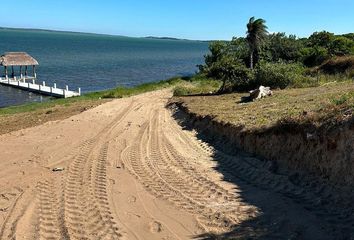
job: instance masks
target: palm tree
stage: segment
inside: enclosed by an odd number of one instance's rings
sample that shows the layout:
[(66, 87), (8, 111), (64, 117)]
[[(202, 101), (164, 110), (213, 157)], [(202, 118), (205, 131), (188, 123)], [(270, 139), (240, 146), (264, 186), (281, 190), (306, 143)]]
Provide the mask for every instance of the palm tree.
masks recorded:
[(253, 69), (254, 61), (254, 55), (255, 51), (259, 49), (261, 44), (262, 44), (268, 33), (267, 28), (266, 24), (265, 26), (266, 21), (263, 19), (255, 19), (255, 17), (251, 17), (247, 25), (247, 36), (246, 38), (249, 46), (250, 52), (250, 68)]

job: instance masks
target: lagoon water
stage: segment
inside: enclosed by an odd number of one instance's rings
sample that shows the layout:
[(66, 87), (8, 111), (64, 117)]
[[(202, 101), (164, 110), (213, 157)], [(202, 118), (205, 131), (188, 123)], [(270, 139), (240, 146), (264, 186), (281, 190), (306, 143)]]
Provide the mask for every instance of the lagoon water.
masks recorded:
[[(47, 85), (51, 85), (55, 82), (58, 87), (64, 88), (66, 84), (75, 91), (80, 86), (83, 92), (89, 92), (107, 89), (119, 86), (134, 86), (142, 83), (165, 79), (176, 76), (192, 75), (197, 69), (196, 65), (203, 63), (203, 56), (207, 53), (208, 43), (195, 41), (151, 39), (77, 33), (24, 30), (0, 29), (0, 54), (11, 51), (23, 51), (28, 53), (38, 60), (37, 77), (39, 81), (45, 81)], [(0, 85), (0, 107), (21, 104), (26, 102), (43, 101), (49, 98), (24, 91)], [(1, 69), (1, 75), (3, 75), (3, 69)]]

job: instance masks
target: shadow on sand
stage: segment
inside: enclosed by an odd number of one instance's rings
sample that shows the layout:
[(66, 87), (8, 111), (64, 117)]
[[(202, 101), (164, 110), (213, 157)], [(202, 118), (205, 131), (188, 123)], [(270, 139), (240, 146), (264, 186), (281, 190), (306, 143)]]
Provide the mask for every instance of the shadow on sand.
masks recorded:
[[(211, 146), (214, 150), (212, 158), (217, 162), (215, 170), (222, 174), (223, 180), (232, 183), (237, 188), (235, 194), (240, 195), (240, 201), (245, 204), (257, 208), (259, 214), (232, 227), (231, 231), (220, 234), (208, 233), (193, 237), (196, 239), (257, 239), (261, 240), (280, 239), (352, 239), (352, 234), (350, 233), (354, 228), (344, 230), (339, 227), (340, 223), (336, 222), (329, 224), (326, 217), (322, 218), (319, 216), (328, 214), (327, 212), (316, 208), (324, 203), (315, 194), (311, 193), (311, 186), (305, 188), (301, 185), (296, 186), (295, 182), (300, 182), (302, 176), (294, 173), (283, 173), (278, 172), (277, 166), (271, 161), (244, 152), (236, 148), (228, 146), (227, 139), (212, 137), (202, 131), (198, 131), (197, 138)], [(173, 116), (182, 127), (186, 130), (193, 130), (194, 128), (186, 118), (186, 114), (178, 110), (174, 112)]]

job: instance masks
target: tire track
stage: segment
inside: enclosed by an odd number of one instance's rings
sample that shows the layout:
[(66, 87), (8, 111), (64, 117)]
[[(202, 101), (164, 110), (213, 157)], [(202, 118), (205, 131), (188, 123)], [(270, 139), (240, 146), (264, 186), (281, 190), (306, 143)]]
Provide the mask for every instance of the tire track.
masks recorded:
[(65, 229), (62, 223), (62, 217), (63, 210), (60, 205), (63, 199), (63, 194), (61, 194), (61, 188), (57, 188), (62, 184), (60, 183), (55, 183), (54, 180), (50, 181), (46, 180), (38, 183), (37, 187), (38, 191), (38, 195), (39, 205), (38, 203), (39, 220), (38, 239), (58, 240), (63, 239), (69, 239), (66, 227)]
[(259, 159), (248, 157), (237, 157), (226, 154), (220, 151), (216, 151), (215, 160), (221, 163), (220, 165), (220, 169), (224, 174), (226, 178), (233, 179), (239, 179), (248, 184), (265, 190), (274, 192), (284, 196), (301, 205), (307, 210), (312, 212), (327, 223), (326, 230), (338, 238), (343, 239), (350, 237), (343, 235), (349, 229), (354, 228), (354, 210), (353, 206), (349, 206), (344, 210), (339, 210), (333, 207), (338, 200), (333, 194), (333, 190), (329, 187), (318, 182), (318, 180), (313, 180), (313, 182), (306, 182), (301, 186), (295, 184), (291, 181), (292, 177), (284, 175), (275, 174), (268, 170), (264, 162), (262, 163)]
[[(50, 178), (39, 181), (36, 188), (38, 203), (36, 205), (35, 210), (37, 217), (37, 222), (35, 227), (37, 234), (36, 239), (119, 239), (121, 234), (112, 214), (108, 200), (107, 186), (106, 165), (108, 161), (107, 154), (110, 140), (118, 136), (125, 130), (116, 129), (130, 112), (142, 105), (132, 101), (118, 113), (114, 119), (92, 138), (86, 141), (82, 144), (73, 152), (73, 156), (65, 174), (59, 179)], [(16, 239), (16, 229), (19, 221), (27, 210), (25, 208), (21, 213), (10, 213), (8, 219), (1, 232), (1, 239)], [(6, 227), (12, 231), (8, 234), (5, 229), (5, 225), (13, 227)]]
[[(217, 141), (211, 140), (217, 149), (212, 149), (205, 143), (191, 139), (188, 143), (188, 135), (181, 133), (181, 138), (200, 153), (209, 154), (212, 152), (212, 157), (218, 164), (218, 168), (224, 175), (226, 179), (230, 179), (231, 182), (236, 182), (231, 179), (236, 179), (251, 187), (273, 192), (282, 196), (300, 205), (305, 209), (327, 223), (326, 229), (337, 238), (342, 239), (347, 239), (352, 237), (344, 234), (350, 232), (350, 229), (354, 229), (354, 205), (347, 199), (353, 199), (354, 195), (348, 196), (340, 196), (335, 189), (325, 182), (308, 175), (304, 180), (298, 173), (291, 173), (279, 174), (272, 171), (271, 161), (265, 161), (252, 157), (240, 151), (234, 151), (230, 154), (223, 151), (225, 147), (230, 147), (226, 139), (221, 139)], [(172, 127), (170, 131), (178, 132), (178, 128)]]
[[(235, 224), (240, 221), (238, 215), (243, 212), (241, 203), (225, 190), (210, 181), (202, 182), (206, 179), (199, 176), (195, 173), (183, 172), (186, 167), (182, 168), (177, 164), (175, 165), (171, 164), (177, 161), (174, 158), (178, 157), (171, 144), (167, 144), (167, 139), (160, 134), (161, 131), (160, 126), (159, 113), (157, 110), (153, 115), (148, 124), (147, 122), (139, 133), (135, 144), (122, 153), (125, 162), (130, 162), (133, 171), (143, 184), (148, 191), (160, 198), (168, 200), (177, 206), (193, 214), (197, 215), (201, 226), (207, 231), (212, 232), (223, 232), (228, 230)], [(210, 201), (215, 202), (210, 205)], [(125, 155), (129, 152), (129, 156)]]

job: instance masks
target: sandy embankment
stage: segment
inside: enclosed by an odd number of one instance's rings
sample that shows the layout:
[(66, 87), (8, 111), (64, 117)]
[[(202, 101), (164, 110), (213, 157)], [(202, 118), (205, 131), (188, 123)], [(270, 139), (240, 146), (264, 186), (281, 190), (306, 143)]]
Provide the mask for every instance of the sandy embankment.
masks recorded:
[[(232, 157), (198, 140), (195, 133), (182, 129), (174, 120), (165, 105), (171, 94), (168, 90), (164, 90), (112, 101), (62, 121), (49, 122), (43, 125), (0, 136), (0, 239), (192, 239), (199, 235), (212, 232), (221, 236), (235, 235), (239, 237), (246, 237), (262, 235), (272, 239), (287, 236), (304, 239), (331, 239), (332, 228), (327, 228), (328, 224), (314, 213), (305, 209), (301, 204), (270, 190), (266, 190), (252, 183), (252, 173), (263, 168), (258, 160), (242, 153)], [(280, 179), (265, 169), (262, 178), (277, 187), (288, 186), (285, 178)], [(243, 174), (238, 177), (227, 171), (230, 166), (239, 169)], [(65, 167), (65, 171), (57, 172), (50, 171), (54, 167)]]

